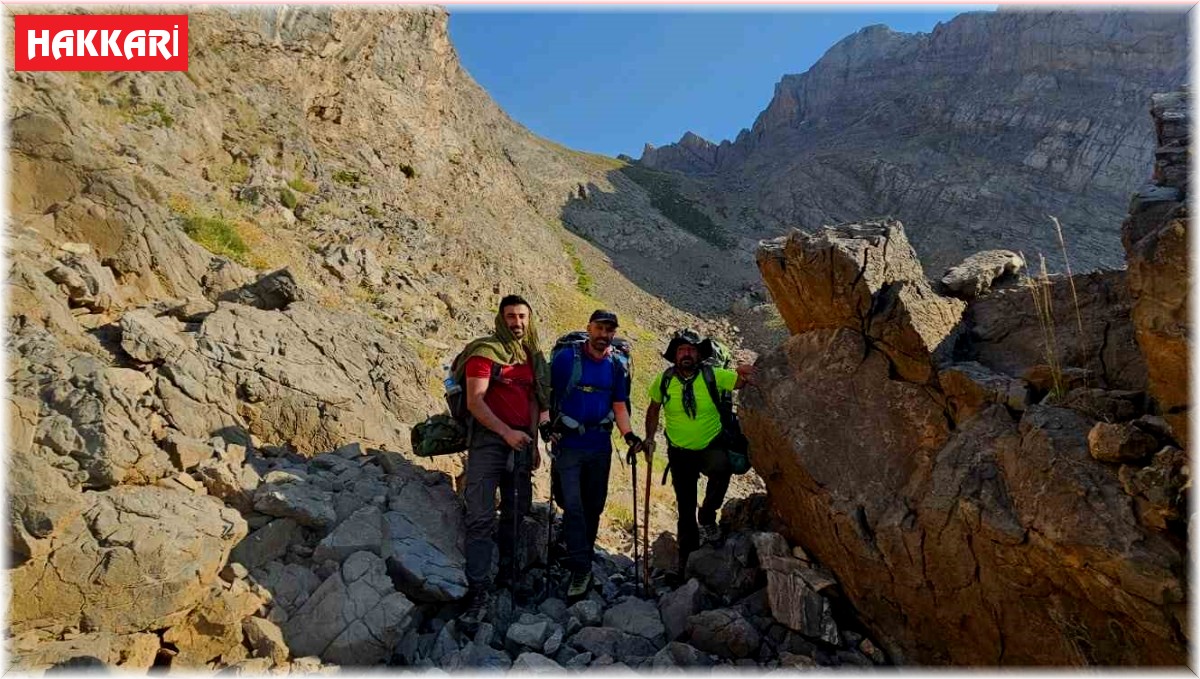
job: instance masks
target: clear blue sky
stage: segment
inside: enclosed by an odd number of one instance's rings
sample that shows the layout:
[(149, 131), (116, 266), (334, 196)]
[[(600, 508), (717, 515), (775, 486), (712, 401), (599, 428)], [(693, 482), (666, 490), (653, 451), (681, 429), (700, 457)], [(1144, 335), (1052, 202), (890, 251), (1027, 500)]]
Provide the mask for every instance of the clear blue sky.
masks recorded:
[(766, 107), (782, 74), (804, 72), (834, 43), (864, 26), (881, 23), (901, 32), (924, 32), (964, 11), (994, 9), (996, 5), (839, 8), (835, 11), (802, 8), (741, 10), (727, 8), (706, 10), (554, 8), (487, 8), (451, 5), (450, 35), (465, 68), (515, 120), (542, 136), (572, 148), (614, 156), (622, 152), (638, 158), (646, 141), (659, 146), (676, 141), (689, 129), (713, 142), (732, 139)]

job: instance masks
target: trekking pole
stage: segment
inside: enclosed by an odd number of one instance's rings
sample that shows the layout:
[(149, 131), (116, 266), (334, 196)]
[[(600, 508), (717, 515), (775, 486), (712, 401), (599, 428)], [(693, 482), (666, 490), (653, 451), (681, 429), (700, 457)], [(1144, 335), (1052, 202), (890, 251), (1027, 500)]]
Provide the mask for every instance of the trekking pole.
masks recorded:
[[(648, 596), (650, 585), (650, 563), (649, 559), (650, 549), (648, 540), (650, 525), (650, 499), (653, 471), (652, 454), (647, 460), (647, 473), (646, 471), (643, 522), (643, 543), (642, 547), (643, 559), (643, 575), (642, 580)], [(637, 538), (635, 533), (635, 543)]]
[(551, 565), (551, 553), (553, 546), (553, 530), (555, 515), (554, 495), (555, 477), (555, 459), (557, 452), (557, 448), (556, 444), (551, 443), (549, 450), (549, 500), (548, 515), (546, 563), (545, 565), (548, 573)]
[(631, 465), (633, 504), (633, 550), (635, 565), (635, 592), (641, 591), (641, 564), (639, 559), (638, 542), (638, 524), (637, 519), (638, 505), (637, 490), (638, 486), (637, 467), (637, 458), (632, 446), (627, 454), (627, 459)]
[(514, 462), (512, 483), (513, 543), (512, 549), (510, 590), (515, 603), (517, 597), (519, 566), (518, 562), (521, 555), (522, 544), (520, 538), (523, 518), (519, 502), (521, 478), (524, 470), (529, 463), (528, 457), (530, 454), (528, 444), (519, 449), (513, 449)]

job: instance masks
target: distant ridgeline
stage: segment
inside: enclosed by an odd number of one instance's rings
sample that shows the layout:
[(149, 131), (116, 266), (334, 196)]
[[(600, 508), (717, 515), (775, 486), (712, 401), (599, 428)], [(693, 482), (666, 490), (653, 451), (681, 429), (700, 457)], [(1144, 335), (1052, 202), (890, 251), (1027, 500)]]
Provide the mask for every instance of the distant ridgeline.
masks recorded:
[(920, 257), (933, 275), (978, 250), (1001, 248), (1045, 253), (1053, 270), (1062, 269), (1050, 214), (1061, 219), (1076, 270), (1122, 265), (1119, 225), (1127, 209), (1130, 190), (1149, 179), (1155, 143), (1147, 112), (1152, 93), (1174, 90), (1187, 81), (1187, 21), (1179, 12), (1046, 12), (1004, 11), (963, 14), (925, 34), (900, 34), (881, 25), (869, 26), (835, 44), (808, 72), (783, 76), (768, 107), (734, 140), (714, 144), (689, 132), (677, 143), (658, 148), (648, 145), (638, 163), (642, 168), (686, 174), (695, 186), (690, 197), (726, 233), (766, 238), (793, 227), (812, 229), (831, 224), (890, 215), (903, 221)]

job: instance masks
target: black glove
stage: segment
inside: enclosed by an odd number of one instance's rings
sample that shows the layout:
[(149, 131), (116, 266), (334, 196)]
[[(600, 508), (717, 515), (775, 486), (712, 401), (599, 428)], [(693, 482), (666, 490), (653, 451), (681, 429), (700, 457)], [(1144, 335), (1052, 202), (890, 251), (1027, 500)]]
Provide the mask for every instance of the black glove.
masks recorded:
[(636, 458), (643, 442), (641, 438), (631, 431), (624, 435), (624, 440), (629, 447), (626, 457), (627, 464), (636, 465)]
[(553, 427), (550, 421), (546, 421), (539, 424), (538, 428), (539, 434), (543, 442), (550, 443)]

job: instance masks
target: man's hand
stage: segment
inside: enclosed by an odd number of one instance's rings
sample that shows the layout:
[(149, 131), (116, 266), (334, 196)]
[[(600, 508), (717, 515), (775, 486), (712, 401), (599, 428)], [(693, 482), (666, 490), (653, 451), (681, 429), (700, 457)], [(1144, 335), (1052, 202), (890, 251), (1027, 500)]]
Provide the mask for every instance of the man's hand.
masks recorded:
[(735, 369), (739, 377), (738, 384), (754, 384), (757, 371), (756, 367), (751, 364), (738, 364)]
[(629, 447), (626, 458), (626, 462), (631, 465), (636, 464), (636, 454), (642, 449), (643, 443), (641, 438), (631, 431), (625, 434), (623, 438), (625, 442)]
[(532, 443), (533, 439), (529, 434), (523, 431), (509, 428), (507, 432), (503, 435), (503, 439), (508, 446), (514, 449), (519, 450)]
[(648, 464), (652, 463), (652, 458), (656, 448), (656, 442), (652, 439), (647, 439), (642, 444), (642, 450)]

